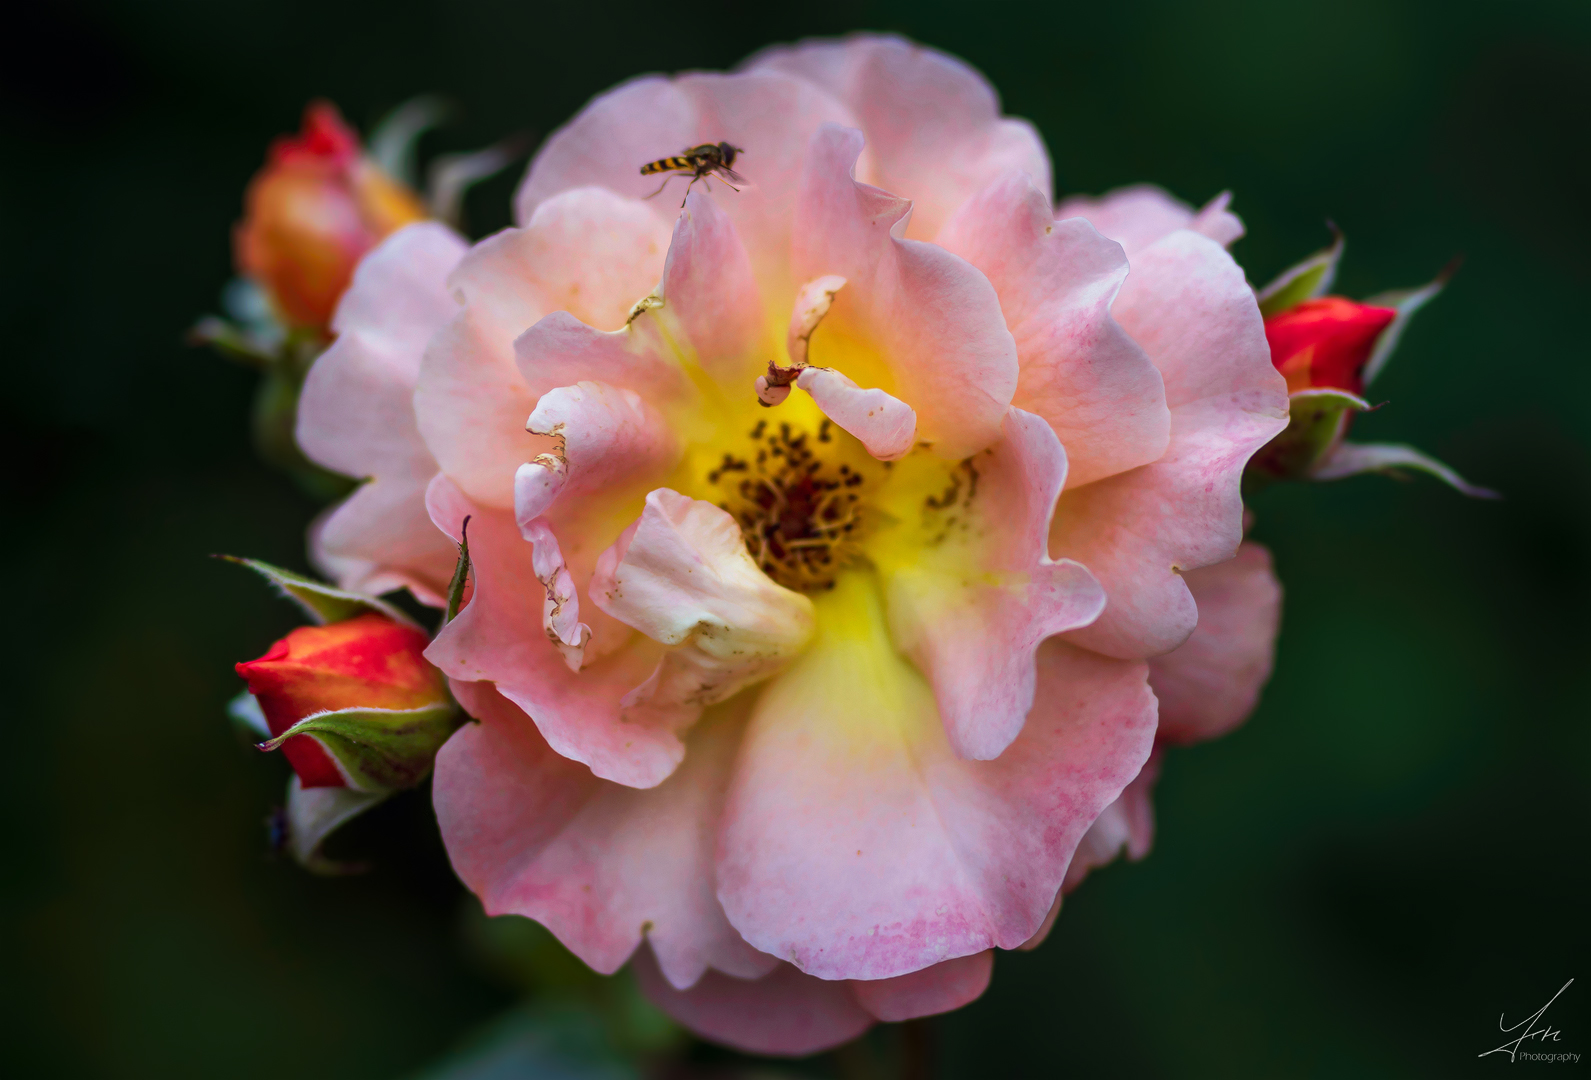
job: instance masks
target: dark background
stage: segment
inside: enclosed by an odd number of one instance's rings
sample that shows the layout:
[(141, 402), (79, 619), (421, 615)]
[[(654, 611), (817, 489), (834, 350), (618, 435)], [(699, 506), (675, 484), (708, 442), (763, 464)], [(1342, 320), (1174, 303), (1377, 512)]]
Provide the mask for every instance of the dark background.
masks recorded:
[[(1161, 827), (1150, 859), (1101, 871), (1067, 905), (1054, 936), (1037, 954), (1002, 955), (985, 998), (934, 1026), (942, 1076), (1450, 1076), (1499, 1071), (1497, 1016), (1524, 1017), (1575, 977), (1548, 1017), (1564, 1034), (1550, 1049), (1591, 1054), (1591, 951), (1587, 947), (1591, 469), (1586, 289), (1591, 285), (1591, 4), (1354, 0), (1212, 4), (809, 2), (804, 4), (168, 1), (14, 8), (0, 37), (0, 228), (6, 590), (3, 917), (0, 1065), (10, 1076), (394, 1078), (421, 1068), (513, 999), (463, 943), (468, 901), (449, 875), (422, 796), (399, 801), (365, 835), (379, 868), (362, 878), (319, 880), (265, 857), (260, 817), (280, 795), (286, 765), (242, 748), (221, 718), (236, 661), (256, 655), (297, 619), (257, 582), (203, 555), (222, 550), (302, 566), (301, 531), (316, 507), (251, 455), (245, 423), (255, 375), (181, 343), (184, 327), (217, 305), (244, 183), (311, 96), (330, 96), (365, 130), (394, 103), (432, 89), (460, 102), (463, 121), (426, 141), (427, 153), (476, 147), (522, 127), (546, 133), (599, 91), (640, 71), (729, 66), (765, 43), (857, 28), (892, 29), (960, 55), (988, 74), (1011, 112), (1036, 121), (1055, 159), (1058, 195), (1150, 179), (1197, 203), (1230, 186), (1250, 233), (1234, 250), (1256, 284), (1325, 242), (1329, 215), (1351, 238), (1338, 289), (1353, 297), (1424, 282), (1456, 252), (1468, 259), (1449, 291), (1419, 317), (1376, 392), (1393, 404), (1362, 421), (1360, 437), (1411, 441), (1507, 499), (1471, 502), (1432, 482), (1367, 478), (1265, 491), (1254, 509), (1288, 591), (1276, 675), (1252, 721), (1229, 739), (1170, 755), (1157, 797)], [(472, 232), (501, 228), (516, 173), (471, 195)]]

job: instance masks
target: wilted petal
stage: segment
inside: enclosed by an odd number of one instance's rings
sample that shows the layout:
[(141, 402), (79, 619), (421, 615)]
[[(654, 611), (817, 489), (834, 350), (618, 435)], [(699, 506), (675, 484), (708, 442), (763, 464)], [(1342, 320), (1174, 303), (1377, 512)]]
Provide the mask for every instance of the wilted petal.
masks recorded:
[(604, 611), (669, 648), (649, 680), (625, 700), (626, 707), (669, 715), (676, 729), (690, 723), (702, 709), (781, 669), (801, 650), (813, 631), (812, 601), (771, 581), (749, 556), (738, 525), (725, 510), (663, 488), (648, 494), (642, 516), (599, 561), (591, 582), (591, 597)]
[(1103, 237), (1084, 219), (1054, 221), (1048, 200), (1025, 174), (1004, 175), (970, 199), (941, 231), (938, 242), (978, 267), (995, 286), (1006, 321), (1015, 339), (1022, 371), (1013, 404), (1046, 418), (1066, 448), (1073, 487), (1156, 460), (1167, 448), (1170, 420), (1161, 376), (1144, 351), (1112, 317), (1110, 310), (1129, 268), (1120, 245)]
[(794, 385), (810, 394), (823, 413), (837, 425), (857, 438), (875, 458), (887, 461), (898, 460), (910, 452), (916, 441), (916, 414), (909, 406), (879, 389), (860, 389), (854, 381), (830, 368), (807, 367), (802, 372)]
[(1281, 588), (1274, 575), (1269, 552), (1259, 544), (1244, 541), (1234, 559), (1187, 573), (1185, 579), (1198, 608), (1198, 625), (1188, 640), (1175, 650), (1150, 660), (1150, 684), (1159, 701), (1159, 736), (1168, 742), (1187, 743), (1218, 737), (1242, 723), (1253, 710), (1261, 689), (1270, 677), (1280, 614)]

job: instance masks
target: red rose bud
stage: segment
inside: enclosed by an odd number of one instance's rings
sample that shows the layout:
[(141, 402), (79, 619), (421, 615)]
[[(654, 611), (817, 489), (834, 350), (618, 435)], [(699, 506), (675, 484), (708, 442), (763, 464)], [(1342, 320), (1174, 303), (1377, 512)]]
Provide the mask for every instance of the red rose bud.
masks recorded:
[(414, 785), (428, 773), (436, 751), (458, 725), (459, 717), (440, 672), (422, 656), (430, 640), (422, 630), (371, 612), (328, 625), (299, 627), (277, 642), (261, 658), (235, 665), (257, 700), (273, 739), (261, 747), (283, 749), (304, 787), (352, 787), (362, 791), (385, 791)]
[(1312, 389), (1338, 389), (1359, 397), (1364, 392), (1364, 371), (1379, 339), (1398, 315), (1396, 309), (1359, 303), (1342, 297), (1330, 296), (1306, 300), (1264, 321), (1274, 366), (1286, 379), (1289, 393)]
[(291, 326), (324, 332), (361, 256), (392, 231), (428, 216), (417, 194), (385, 172), (364, 153), (357, 137), (329, 102), (316, 102), (307, 107), (300, 135), (280, 138), (269, 149), (267, 164), (251, 181), (245, 196), (245, 216), (234, 231), (234, 255), (240, 272), (256, 282), (268, 295), (279, 317)]

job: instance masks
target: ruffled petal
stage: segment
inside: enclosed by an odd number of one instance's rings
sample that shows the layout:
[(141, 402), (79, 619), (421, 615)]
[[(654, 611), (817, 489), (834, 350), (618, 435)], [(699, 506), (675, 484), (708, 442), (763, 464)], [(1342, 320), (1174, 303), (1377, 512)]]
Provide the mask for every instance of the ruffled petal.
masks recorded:
[(310, 530), (311, 557), (345, 589), (378, 592), (408, 584), (424, 602), (438, 603), (449, 579), (455, 554), (451, 544), (430, 523), (424, 507), (424, 489), (438, 469), (416, 427), (412, 398), (426, 341), (458, 310), (446, 287), (447, 276), (465, 252), (465, 242), (443, 225), (423, 222), (396, 232), (363, 259), (333, 321), (339, 337), (308, 372), (298, 408), (297, 438), (306, 455), (327, 468), (367, 482)]
[(1241, 473), (1251, 454), (1286, 426), (1288, 405), (1284, 381), (1271, 364), (1257, 305), (1240, 269), (1219, 246), (1204, 237), (1182, 229), (1140, 253), (1112, 311), (1161, 370), (1172, 418), (1170, 447), (1157, 462), (1064, 493), (1051, 532), (1050, 551), (1082, 561), (1102, 583), (1110, 600), (1100, 620), (1068, 637), (1087, 648), (1121, 658), (1155, 656), (1179, 646), (1193, 630), (1198, 612), (1181, 574), (1234, 557), (1241, 537)]
[(1051, 184), (1049, 159), (1039, 136), (1029, 122), (1002, 117), (998, 95), (980, 74), (960, 60), (892, 36), (858, 35), (836, 41), (811, 41), (791, 46), (776, 46), (755, 55), (746, 65), (752, 71), (777, 70), (797, 75), (835, 95), (852, 111), (872, 150), (872, 183), (912, 198), (915, 211), (907, 235), (929, 240), (967, 198), (1002, 172), (1014, 169), (1029, 175), (1048, 200)]
[(655, 669), (662, 649), (635, 634), (615, 652), (574, 672), (544, 630), (544, 606), (533, 603), (547, 592), (535, 565), (536, 546), (523, 540), (510, 514), (471, 503), (445, 476), (439, 476), (427, 491), (427, 505), (437, 526), (456, 539), (462, 536), (463, 518), (470, 517), (468, 532), (474, 585), (469, 604), (440, 631), (425, 655), (446, 674), (461, 681), (494, 681), (499, 692), (530, 715), (548, 744), (559, 754), (587, 765), (596, 776), (632, 787), (655, 787), (677, 767), (685, 752), (683, 743), (664, 719), (648, 714), (623, 717), (620, 701)]
[(751, 262), (733, 224), (718, 203), (704, 194), (693, 190), (677, 220), (659, 293), (665, 304), (656, 315), (675, 321), (695, 362), (733, 392), (744, 393), (748, 382), (757, 375), (758, 350), (765, 336), (762, 300)]
[(568, 503), (612, 493), (618, 487), (651, 487), (672, 469), (680, 454), (679, 442), (663, 417), (634, 391), (586, 381), (542, 394), (525, 427), (552, 440), (553, 450), (520, 467), (515, 478), (515, 513), (521, 524), (554, 511), (560, 501)]
[(1120, 245), (1103, 237), (1081, 219), (1054, 221), (1047, 196), (1026, 175), (1009, 172), (975, 195), (942, 229), (937, 242), (974, 264), (991, 280), (1016, 343), (1022, 371), (1013, 404), (1046, 418), (1066, 448), (1073, 487), (1157, 460), (1168, 447), (1170, 420), (1161, 376), (1144, 351), (1112, 317), (1110, 310), (1129, 269)]
[(525, 433), (525, 423), (542, 391), (579, 381), (579, 376), (529, 383), (515, 364), (514, 343), (521, 333), (555, 310), (569, 312), (565, 317), (611, 328), (621, 326), (632, 304), (655, 287), (668, 246), (668, 227), (646, 209), (606, 191), (588, 188), (568, 192), (543, 204), (524, 228), (506, 230), (476, 245), (448, 282), (466, 305), (428, 349), (413, 404), (422, 431), (441, 468), (475, 501), (503, 509), (512, 505), (515, 469), (547, 445)]
[(591, 582), (591, 597), (604, 611), (669, 648), (648, 681), (625, 699), (626, 709), (651, 709), (667, 714), (676, 731), (694, 721), (700, 710), (785, 667), (813, 633), (813, 605), (807, 597), (778, 585), (762, 572), (748, 553), (739, 526), (725, 510), (664, 488), (649, 493), (642, 515), (599, 560)]
[(809, 1055), (851, 1041), (872, 1026), (875, 1018), (858, 1004), (849, 983), (811, 978), (788, 964), (781, 963), (767, 976), (752, 981), (711, 971), (687, 991), (674, 988), (658, 970), (657, 961), (644, 950), (639, 951), (632, 966), (639, 987), (652, 1003), (683, 1025), (705, 1038), (749, 1053), (793, 1057)]
[(696, 392), (644, 306), (639, 306), (632, 320), (619, 330), (604, 333), (563, 312), (556, 312), (537, 322), (514, 342), (515, 359), (524, 379), (537, 397), (553, 389), (585, 381), (599, 382), (636, 392), (672, 419), (689, 411), (698, 399)]
[[(575, 606), (564, 610), (566, 623), (577, 609), (589, 625), (591, 636), (579, 651), (580, 662), (589, 663), (614, 651), (628, 640), (632, 631), (594, 605), (579, 606), (578, 591), (585, 588), (606, 543), (639, 513), (646, 492), (659, 483), (680, 458), (679, 442), (663, 417), (634, 392), (589, 381), (543, 393), (526, 427), (551, 441), (550, 451), (520, 466), (515, 476), (515, 517), (525, 539), (545, 544), (555, 529), (572, 543), (564, 556)], [(560, 634), (554, 640), (573, 645)]]
[(902, 238), (909, 203), (856, 181), (852, 171), (862, 147), (861, 133), (829, 125), (815, 134), (799, 197), (793, 259), (800, 280), (838, 274), (847, 280), (813, 342), (810, 363), (839, 370), (861, 386), (877, 387), (916, 410), (917, 436), (943, 458), (958, 460), (995, 442), (1019, 376), (1016, 349), (988, 280), (964, 260), (935, 245)]
[(842, 575), (833, 590), (816, 598), (819, 637), (801, 658), (761, 693), (747, 731), (725, 810), (718, 855), (718, 894), (730, 921), (750, 944), (823, 979), (885, 979), (994, 947), (1015, 947), (1034, 934), (1051, 905), (1074, 847), (1094, 819), (1138, 771), (1152, 744), (1155, 708), (1143, 664), (1114, 661), (1051, 640), (1040, 651), (1038, 704), (1018, 739), (995, 761), (963, 761), (951, 751), (928, 684), (894, 649), (870, 575)]
[(1186, 582), (1198, 607), (1198, 625), (1187, 641), (1176, 650), (1150, 660), (1150, 684), (1159, 701), (1159, 736), (1167, 742), (1188, 743), (1219, 737), (1246, 720), (1271, 673), (1280, 615), (1281, 587), (1273, 572), (1270, 554), (1261, 544), (1245, 541), (1234, 559), (1187, 573)]
[(1080, 217), (1089, 221), (1100, 233), (1121, 244), (1129, 258), (1179, 229), (1187, 229), (1208, 237), (1223, 247), (1229, 246), (1244, 234), (1242, 221), (1229, 211), (1230, 194), (1223, 192), (1197, 211), (1155, 185), (1139, 184), (1113, 190), (1100, 197), (1072, 196), (1062, 201), (1054, 212), (1057, 219)]
[[(1044, 638), (1093, 622), (1105, 607), (1105, 593), (1085, 567), (1068, 559), (1052, 563), (1046, 551), (1050, 517), (1066, 478), (1067, 459), (1058, 438), (1042, 418), (1013, 407), (1005, 420), (1003, 440), (965, 464), (967, 502), (947, 509), (941, 532), (900, 564), (882, 563), (892, 640), (929, 679), (952, 748), (959, 756), (984, 760), (997, 758), (1019, 734), (1035, 698), (1035, 654)], [(906, 518), (914, 508), (901, 507), (896, 516)]]
[(859, 1003), (881, 1021), (900, 1021), (947, 1012), (961, 1007), (980, 997), (987, 988), (992, 974), (993, 952), (986, 950), (891, 979), (872, 981), (852, 981), (851, 987)]
[(696, 983), (710, 966), (748, 978), (768, 973), (777, 962), (754, 951), (729, 927), (711, 891), (713, 834), (743, 720), (726, 709), (693, 731), (688, 762), (658, 788), (642, 791), (605, 782), (550, 749), (525, 713), (485, 683), (453, 683), (456, 697), (478, 723), (463, 726), (437, 755), (433, 794), (439, 825), (455, 870), (491, 915), (514, 914), (537, 919), (593, 969), (609, 974), (622, 966), (645, 937), (659, 958), (669, 983), (683, 987)]
[(1069, 893), (1078, 886), (1092, 869), (1108, 864), (1124, 853), (1129, 860), (1137, 861), (1146, 856), (1151, 848), (1154, 835), (1153, 788), (1160, 774), (1161, 758), (1158, 749), (1144, 765), (1138, 775), (1100, 815), (1078, 846), (1062, 885), (1062, 893)]
[[(748, 182), (737, 194), (715, 181), (698, 183), (692, 191), (706, 193), (730, 217), (753, 262), (765, 298), (786, 300), (793, 292), (787, 256), (795, 191), (811, 135), (824, 122), (854, 125), (854, 118), (833, 96), (804, 80), (768, 71), (731, 75), (697, 73), (670, 79), (653, 76), (634, 80), (597, 97), (563, 128), (551, 135), (536, 156), (515, 198), (516, 218), (525, 223), (545, 200), (576, 186), (598, 185), (636, 200), (659, 188), (661, 177), (640, 175), (640, 166), (699, 144), (726, 141), (744, 150), (734, 167)], [(664, 223), (674, 222), (687, 179), (678, 179), (644, 205)]]

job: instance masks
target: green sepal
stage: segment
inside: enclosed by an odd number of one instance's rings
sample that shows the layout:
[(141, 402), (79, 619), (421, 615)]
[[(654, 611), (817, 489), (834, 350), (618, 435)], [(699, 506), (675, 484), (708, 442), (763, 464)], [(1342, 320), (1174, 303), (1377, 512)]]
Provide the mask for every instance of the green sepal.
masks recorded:
[(1310, 470), (1310, 479), (1331, 480), (1373, 472), (1398, 476), (1401, 470), (1412, 469), (1436, 477), (1456, 490), (1472, 498), (1497, 499), (1501, 497), (1497, 492), (1471, 484), (1447, 465), (1408, 445), (1380, 443), (1364, 444), (1340, 442)]
[(1456, 272), (1462, 260), (1454, 259), (1429, 283), (1418, 288), (1388, 291), (1369, 298), (1362, 302), (1370, 305), (1391, 308), (1397, 312), (1395, 318), (1381, 334), (1363, 372), (1363, 382), (1367, 387), (1386, 366), (1409, 321), (1418, 310), (1438, 295)]
[(336, 623), (372, 612), (380, 614), (408, 626), (417, 625), (398, 608), (378, 599), (346, 591), (258, 560), (220, 554), (221, 559), (252, 569), (264, 577), (287, 597), (295, 602), (318, 624)]
[(1257, 298), (1263, 319), (1269, 319), (1305, 301), (1325, 295), (1334, 281), (1338, 265), (1345, 247), (1344, 234), (1332, 223), (1331, 227), (1334, 237), (1332, 244), (1291, 267), (1258, 292)]
[(1372, 408), (1366, 400), (1345, 391), (1331, 388), (1301, 390), (1289, 396), (1289, 426), (1253, 456), (1245, 471), (1245, 487), (1251, 492), (1274, 480), (1302, 478), (1340, 442), (1351, 414)]
[(454, 572), (449, 584), (443, 624), (450, 623), (456, 616), (462, 604), (463, 596), (470, 572), (470, 560), (467, 535), (467, 529), (472, 515), (465, 515), (461, 525), (461, 538), (458, 547), (459, 553)]
[(365, 865), (329, 859), (322, 852), (323, 844), (330, 834), (355, 817), (384, 801), (392, 793), (387, 791), (368, 793), (347, 788), (329, 787), (304, 788), (296, 775), (289, 780), (287, 804), (282, 815), (280, 845), (306, 870), (324, 876), (337, 876), (358, 873), (366, 869)]
[(278, 736), (259, 744), (261, 750), (274, 751), (290, 738), (303, 735), (314, 737), (335, 760), (352, 790), (368, 793), (378, 793), (414, 787), (430, 773), (437, 752), (464, 720), (463, 712), (451, 703), (409, 710), (354, 708), (316, 713), (299, 721)]
[(453, 105), (437, 95), (422, 94), (399, 104), (383, 117), (372, 130), (367, 142), (369, 156), (389, 176), (415, 189), (419, 186), (417, 159), (418, 141), (423, 134), (444, 124), (454, 117), (457, 111)]

